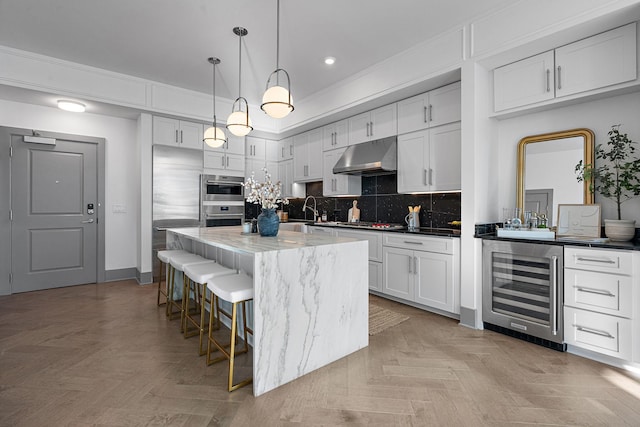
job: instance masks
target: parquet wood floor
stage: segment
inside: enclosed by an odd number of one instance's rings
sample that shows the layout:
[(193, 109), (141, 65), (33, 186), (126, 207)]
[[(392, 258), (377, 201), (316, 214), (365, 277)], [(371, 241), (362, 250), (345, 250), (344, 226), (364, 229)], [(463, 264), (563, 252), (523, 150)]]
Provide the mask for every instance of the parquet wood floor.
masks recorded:
[[(371, 338), (369, 347), (255, 399), (249, 386), (229, 394), (226, 390), (226, 364), (222, 363), (208, 367), (197, 353), (197, 338), (183, 339), (176, 321), (166, 321), (163, 308), (156, 307), (156, 286), (140, 286), (131, 280), (104, 284), (79, 286), (0, 297), (0, 426), (309, 426), (313, 425), (442, 426), (556, 425), (609, 426), (640, 426), (640, 382), (623, 371), (566, 353), (561, 353), (488, 331), (477, 331), (459, 326), (456, 321), (375, 297), (375, 304), (409, 315), (410, 319)], [(239, 362), (250, 367), (250, 354)]]

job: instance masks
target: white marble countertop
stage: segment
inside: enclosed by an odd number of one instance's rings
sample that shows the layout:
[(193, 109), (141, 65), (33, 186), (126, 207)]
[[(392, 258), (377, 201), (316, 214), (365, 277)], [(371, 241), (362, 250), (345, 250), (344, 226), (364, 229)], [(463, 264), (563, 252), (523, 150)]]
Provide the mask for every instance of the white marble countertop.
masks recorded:
[(242, 226), (233, 226), (229, 227), (209, 227), (175, 228), (167, 229), (173, 233), (203, 243), (238, 253), (254, 254), (258, 253), (320, 246), (353, 241), (357, 239), (314, 234), (280, 230), (277, 236), (271, 237), (263, 237), (256, 233), (242, 234)]

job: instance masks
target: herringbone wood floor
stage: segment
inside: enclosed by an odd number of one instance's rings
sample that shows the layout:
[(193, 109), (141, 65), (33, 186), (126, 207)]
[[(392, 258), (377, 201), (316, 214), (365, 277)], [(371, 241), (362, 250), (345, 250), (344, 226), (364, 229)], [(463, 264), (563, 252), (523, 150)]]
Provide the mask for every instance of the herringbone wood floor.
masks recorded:
[(255, 399), (249, 386), (229, 394), (226, 390), (226, 365), (222, 363), (208, 367), (196, 352), (197, 338), (184, 339), (178, 332), (178, 321), (167, 321), (162, 308), (155, 307), (156, 286), (138, 286), (133, 280), (105, 284), (80, 286), (0, 297), (0, 426), (129, 426), (152, 425), (193, 426), (223, 425), (244, 426), (333, 425), (425, 426), (540, 425), (640, 425), (640, 382), (622, 371), (565, 353), (557, 352), (488, 331), (477, 331), (458, 326), (453, 320), (377, 298), (375, 304), (409, 315), (411, 319), (370, 338), (370, 347)]

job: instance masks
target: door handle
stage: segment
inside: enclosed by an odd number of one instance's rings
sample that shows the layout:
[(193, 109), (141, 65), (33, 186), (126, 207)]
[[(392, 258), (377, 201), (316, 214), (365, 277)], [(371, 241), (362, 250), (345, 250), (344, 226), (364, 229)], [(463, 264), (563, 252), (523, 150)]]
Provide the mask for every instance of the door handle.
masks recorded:
[(94, 219), (91, 219), (87, 220), (83, 220), (82, 223), (93, 223), (94, 221)]
[(370, 122), (370, 133), (371, 135), (369, 136), (373, 136), (374, 135), (373, 128), (373, 122)]
[(561, 66), (558, 66), (557, 69), (557, 81), (558, 79), (557, 86), (558, 90), (560, 90), (562, 89), (561, 80)]
[(429, 121), (430, 123), (433, 119), (432, 118), (432, 109), (433, 109), (432, 105), (429, 105)]
[(428, 121), (428, 115), (427, 117), (428, 107), (426, 106), (424, 106), (424, 123), (427, 123)]
[(409, 270), (409, 274), (410, 274), (414, 273), (412, 271), (412, 257), (408, 257)]
[(549, 92), (550, 92), (550, 71), (548, 68), (546, 71), (546, 91)]

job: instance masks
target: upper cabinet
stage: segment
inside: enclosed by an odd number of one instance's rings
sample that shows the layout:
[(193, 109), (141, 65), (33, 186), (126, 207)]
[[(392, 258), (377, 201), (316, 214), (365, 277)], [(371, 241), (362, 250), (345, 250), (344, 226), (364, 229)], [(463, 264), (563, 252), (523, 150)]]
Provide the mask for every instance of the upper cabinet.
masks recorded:
[(203, 136), (204, 129), (202, 124), (156, 116), (153, 116), (153, 143), (166, 145), (177, 146), (185, 148), (199, 149), (203, 148)]
[(245, 151), (247, 159), (260, 159), (268, 161), (279, 161), (278, 150), (278, 142), (261, 138), (251, 137), (246, 136)]
[(333, 168), (347, 148), (340, 148), (340, 149), (325, 151), (323, 155), (324, 174), (323, 175), (323, 196), (327, 197), (332, 196), (357, 196), (361, 195), (361, 177), (349, 175), (333, 173)]
[(289, 137), (278, 141), (278, 151), (277, 153), (278, 157), (278, 161), (293, 159), (293, 137)]
[(461, 129), (460, 122), (450, 124), (398, 136), (398, 162), (397, 189), (398, 193), (445, 191), (456, 191), (461, 189)]
[(323, 169), (322, 168), (322, 128), (319, 128), (293, 136), (294, 170), (294, 182), (309, 182), (322, 180)]
[(323, 127), (323, 150), (326, 151), (349, 146), (348, 121), (346, 120), (342, 120), (330, 124)]
[(578, 94), (583, 94), (606, 87), (636, 80), (637, 72), (636, 22), (626, 25), (502, 67), (494, 69), (494, 111), (498, 112), (546, 101)]
[(391, 136), (397, 135), (397, 106), (395, 103), (349, 118), (348, 121), (349, 140), (348, 144), (352, 145), (371, 140), (379, 139)]
[(245, 137), (238, 137), (231, 134), (227, 134), (227, 142), (220, 147), (214, 148), (204, 144), (204, 165), (206, 173), (213, 174), (232, 174), (235, 176), (244, 176), (244, 171), (245, 165), (244, 163)]
[(461, 120), (461, 86), (460, 81), (452, 84), (397, 102), (398, 118), (398, 135), (450, 123)]

